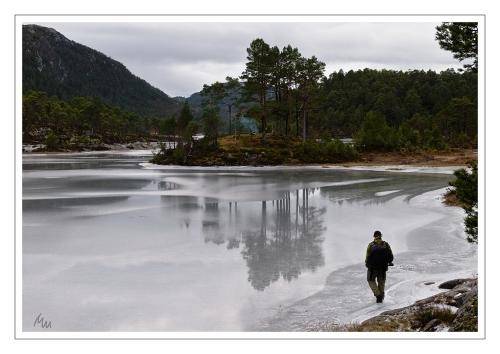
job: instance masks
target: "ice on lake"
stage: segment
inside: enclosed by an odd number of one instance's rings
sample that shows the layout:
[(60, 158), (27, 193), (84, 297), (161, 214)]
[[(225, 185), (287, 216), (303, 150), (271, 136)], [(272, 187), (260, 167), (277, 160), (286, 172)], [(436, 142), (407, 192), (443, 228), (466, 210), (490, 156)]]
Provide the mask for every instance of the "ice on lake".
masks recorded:
[[(406, 305), (437, 290), (437, 283), (458, 276), (473, 276), (477, 270), (476, 248), (465, 241), (462, 224), (463, 213), (459, 208), (445, 207), (439, 200), (452, 176), (444, 173), (394, 172), (311, 167), (221, 168), (192, 168), (156, 166), (147, 163), (148, 156), (148, 152), (131, 154), (109, 153), (96, 154), (24, 155), (23, 160), (23, 327), (25, 331), (42, 330), (32, 325), (39, 312), (51, 322), (54, 331), (302, 331), (322, 323), (359, 321), (387, 309)], [(386, 302), (382, 305), (375, 304), (365, 279), (364, 254), (375, 228), (381, 230), (395, 252), (395, 266), (388, 273)], [(428, 281), (436, 281), (435, 285), (423, 285)]]

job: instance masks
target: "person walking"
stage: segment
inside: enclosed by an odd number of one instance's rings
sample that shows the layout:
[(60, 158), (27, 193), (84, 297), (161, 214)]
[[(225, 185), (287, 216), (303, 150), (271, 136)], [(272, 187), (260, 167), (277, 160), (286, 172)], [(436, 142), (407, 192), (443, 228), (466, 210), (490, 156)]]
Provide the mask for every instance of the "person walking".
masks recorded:
[(386, 242), (382, 240), (382, 233), (379, 231), (375, 231), (373, 236), (374, 240), (369, 243), (366, 253), (365, 262), (367, 269), (367, 281), (375, 297), (377, 303), (382, 303), (385, 295), (385, 288), (386, 274), (389, 265), (392, 266), (394, 258), (390, 245)]

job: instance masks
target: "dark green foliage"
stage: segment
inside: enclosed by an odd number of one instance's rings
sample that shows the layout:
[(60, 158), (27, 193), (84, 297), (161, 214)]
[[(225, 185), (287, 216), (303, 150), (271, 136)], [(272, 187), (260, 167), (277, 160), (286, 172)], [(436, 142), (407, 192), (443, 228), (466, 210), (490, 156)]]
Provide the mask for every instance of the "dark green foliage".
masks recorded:
[(244, 80), (244, 87), (245, 91), (248, 96), (256, 95), (258, 99), (259, 108), (254, 110), (257, 114), (260, 121), (260, 130), (265, 136), (267, 121), (267, 96), (268, 90), (271, 84), (273, 68), (273, 64), (279, 56), (276, 55), (275, 48), (271, 49), (269, 45), (261, 38), (257, 38), (251, 42), (249, 47), (247, 49), (247, 61), (245, 70), (240, 77)]
[(460, 169), (454, 172), (456, 179), (449, 184), (454, 188), (457, 197), (466, 213), (466, 216), (464, 221), (468, 242), (477, 242), (478, 230), (478, 185), (477, 162), (472, 162), (469, 166), (470, 171), (464, 169)]
[(435, 121), (429, 116), (427, 116), (417, 113), (410, 119), (403, 122), (399, 128), (399, 143), (400, 141), (399, 149), (405, 151), (414, 151), (422, 149), (441, 150), (447, 148), (447, 144), (445, 142), (442, 134)]
[(460, 97), (458, 98), (452, 98), (445, 107), (437, 115), (436, 120), (441, 132), (453, 146), (464, 147), (470, 147), (475, 145), (475, 141), (477, 138), (477, 128), (478, 124), (477, 119), (477, 100), (472, 101), (470, 97)]
[[(248, 109), (247, 113), (260, 121), (260, 131), (264, 137), (268, 130), (268, 123), (272, 130), (278, 130), (284, 135), (288, 135), (293, 115), (295, 119), (295, 132), (297, 136), (302, 135), (304, 142), (307, 138), (309, 130), (311, 112), (316, 108), (315, 98), (319, 88), (319, 82), (323, 77), (325, 65), (314, 56), (307, 58), (303, 57), (298, 50), (288, 45), (281, 52), (277, 46), (271, 47), (263, 40), (259, 38), (252, 41), (247, 49), (247, 61), (245, 70), (241, 76), (246, 97), (249, 101), (256, 98), (256, 105)], [(299, 129), (299, 121), (301, 121), (302, 132)]]
[(381, 113), (370, 111), (367, 114), (360, 129), (355, 137), (356, 144), (363, 150), (378, 151), (387, 151), (397, 149), (400, 147), (400, 136), (397, 130), (387, 125), (385, 118)]
[(153, 87), (145, 81), (135, 76), (122, 64), (97, 51), (68, 39), (53, 29), (36, 25), (23, 25), (22, 45), (23, 51), (23, 93), (33, 90), (46, 92), (50, 96), (54, 95), (61, 99), (66, 100), (79, 96), (92, 97), (97, 97), (103, 102), (145, 116), (164, 116), (177, 112), (180, 107), (179, 102), (168, 96), (158, 89)]
[(477, 22), (446, 22), (441, 25), (436, 27), (436, 38), (443, 49), (453, 52), (455, 58), (461, 61), (468, 60), (472, 60), (472, 63), (468, 63), (463, 66), (468, 70), (475, 71), (477, 72), (478, 61), (477, 57), (478, 53), (478, 26)]
[[(238, 118), (251, 106), (255, 105), (255, 103), (243, 96), (243, 88), (241, 82), (231, 77), (227, 77), (224, 83), (217, 82), (211, 85), (204, 85), (202, 91), (194, 93), (186, 99), (189, 104), (195, 120), (201, 120), (204, 108), (208, 103), (214, 105), (218, 110), (219, 117), (221, 118), (220, 132), (237, 133), (241, 131), (235, 128), (239, 127)], [(208, 98), (207, 94), (212, 96), (211, 87), (215, 85), (222, 85), (223, 90), (221, 95), (216, 95)]]
[(201, 156), (206, 156), (210, 153), (217, 151), (217, 148), (213, 146), (212, 142), (210, 142), (205, 138), (198, 141), (191, 140), (187, 141), (188, 137), (196, 133), (197, 125), (195, 122), (190, 122), (187, 127), (182, 141), (178, 141), (176, 147), (172, 149), (167, 149), (164, 144), (160, 148), (153, 156), (150, 162), (157, 164), (189, 165), (193, 165), (192, 160)]
[(165, 164), (184, 165), (187, 163), (191, 148), (191, 145), (180, 142), (178, 142), (175, 148), (171, 149), (167, 149), (165, 144), (161, 143), (158, 152), (154, 153), (152, 159), (149, 161), (156, 164)]
[(85, 97), (76, 97), (68, 101), (61, 100), (54, 96), (49, 96), (42, 92), (30, 91), (23, 96), (23, 143), (37, 142), (46, 143), (48, 150), (59, 149), (79, 149), (95, 143), (114, 143), (131, 141), (149, 136), (150, 124), (151, 120), (140, 117), (136, 114), (124, 111), (116, 107), (109, 106), (98, 99)]
[(205, 136), (206, 141), (211, 145), (217, 146), (217, 142), (220, 120), (217, 109), (213, 106), (209, 106), (204, 109), (203, 118), (203, 125)]
[(203, 98), (203, 106), (214, 106), (224, 98), (226, 94), (226, 86), (222, 83), (218, 81), (210, 85), (204, 85), (201, 94)]
[(334, 163), (338, 162), (351, 161), (356, 159), (358, 155), (356, 149), (352, 146), (344, 143), (337, 139), (324, 142), (318, 142), (309, 140), (297, 146), (293, 152), (293, 156), (305, 163)]
[(466, 232), (468, 235), (467, 240), (470, 242), (477, 243), (478, 227), (478, 215), (477, 208), (468, 208), (466, 211), (466, 218), (464, 219), (464, 223), (466, 228)]
[(188, 144), (192, 143), (193, 139), (193, 136), (198, 133), (199, 127), (198, 123), (193, 121), (189, 121), (181, 136), (185, 144), (188, 143)]
[(179, 145), (174, 149), (172, 151), (172, 161), (174, 164), (181, 165), (186, 163), (187, 156), (187, 152), (183, 145)]
[(177, 130), (178, 134), (182, 135), (184, 132), (189, 123), (193, 120), (193, 116), (191, 112), (190, 108), (187, 102), (185, 102), (180, 113), (179, 117), (177, 121)]
[[(213, 85), (204, 85), (203, 89), (201, 93), (203, 100), (202, 106), (203, 108), (202, 120), (203, 124), (203, 130), (205, 135), (204, 142), (212, 146), (216, 147), (220, 129), (221, 127), (221, 120), (219, 115), (220, 111), (218, 104), (226, 97), (228, 88), (237, 86), (237, 82), (228, 76), (228, 83), (224, 84), (216, 81)], [(230, 110), (234, 103), (231, 99), (227, 104)], [(231, 125), (231, 116), (229, 122)]]
[(166, 135), (170, 136), (175, 135), (176, 127), (176, 121), (175, 117), (170, 117), (160, 122), (159, 126), (160, 134)]
[(318, 96), (320, 86), (318, 85), (319, 80), (323, 78), (325, 67), (325, 63), (321, 62), (314, 55), (310, 58), (300, 58), (295, 65), (297, 71), (295, 79), (298, 85), (297, 93), (302, 107), (302, 137), (304, 141), (307, 139), (309, 131), (311, 111), (314, 105), (314, 101)]
[[(370, 111), (366, 115), (360, 130), (355, 134), (355, 140), (357, 145), (360, 150), (371, 151), (398, 151), (408, 152), (417, 151), (421, 149), (441, 150), (448, 148), (445, 139), (446, 134), (443, 134), (443, 129), (440, 129), (437, 122), (431, 118), (417, 113), (410, 119), (403, 122), (397, 129), (388, 125), (384, 117), (381, 113)], [(459, 133), (452, 129), (447, 139), (453, 146), (464, 147), (474, 147), (474, 140), (470, 139), (465, 133)]]
[(46, 137), (44, 142), (47, 147), (47, 149), (54, 150), (58, 149), (60, 147), (59, 144), (59, 140), (57, 136), (51, 130)]
[(477, 134), (477, 74), (470, 72), (458, 73), (451, 70), (438, 73), (431, 71), (400, 71), (364, 69), (345, 73), (341, 71), (332, 74), (321, 84), (320, 107), (311, 119), (318, 131), (329, 131), (332, 135), (343, 137), (353, 136), (361, 127), (367, 113), (371, 111), (380, 113), (385, 117), (387, 125), (397, 129), (405, 122), (416, 116), (421, 118), (421, 127), (418, 128), (422, 144), (425, 145), (424, 134), (429, 138), (434, 129), (441, 131), (441, 140), (453, 146), (455, 137), (463, 131), (473, 143)]
[(477, 162), (469, 164), (470, 172), (465, 169), (461, 169), (454, 172), (456, 180), (450, 183), (451, 186), (455, 187), (456, 193), (459, 200), (465, 204), (469, 206), (473, 206), (477, 205), (478, 194), (477, 187), (478, 180), (477, 179)]
[[(195, 143), (193, 136), (198, 132), (199, 128), (198, 123), (193, 120), (193, 116), (188, 104), (185, 102), (176, 123), (175, 128), (177, 135), (175, 148), (167, 150), (164, 144), (160, 145), (159, 151), (155, 154), (151, 160), (153, 163), (162, 164), (169, 163), (167, 164), (185, 165), (187, 162), (189, 157), (194, 153)], [(172, 123), (170, 120), (168, 124), (170, 130), (174, 128)]]
[(401, 124), (399, 128), (400, 148), (406, 151), (415, 151), (418, 147), (422, 146), (422, 138), (419, 130), (413, 127), (409, 122), (410, 121), (406, 121)]
[[(359, 156), (354, 146), (344, 143), (337, 139), (326, 139), (322, 141), (309, 140), (303, 142), (293, 137), (290, 142), (276, 136), (268, 136), (267, 143), (263, 145), (260, 138), (252, 135), (242, 136), (241, 145), (232, 137), (225, 137), (222, 144), (214, 145), (213, 141), (206, 137), (192, 143), (189, 152), (182, 155), (174, 149), (169, 150), (165, 149), (158, 152), (151, 161), (160, 164), (207, 165), (273, 165), (305, 163), (335, 163), (356, 160)], [(184, 145), (182, 151), (186, 151), (186, 145)]]

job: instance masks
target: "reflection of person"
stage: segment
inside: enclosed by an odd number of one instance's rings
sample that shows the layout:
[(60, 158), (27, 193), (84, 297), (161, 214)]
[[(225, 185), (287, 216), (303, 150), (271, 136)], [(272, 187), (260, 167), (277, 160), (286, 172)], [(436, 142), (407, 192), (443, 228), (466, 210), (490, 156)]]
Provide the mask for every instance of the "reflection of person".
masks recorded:
[(365, 260), (365, 264), (368, 269), (367, 272), (367, 277), (368, 283), (375, 297), (377, 303), (382, 303), (384, 298), (384, 290), (386, 277), (386, 273), (388, 269), (388, 265), (393, 265), (393, 255), (389, 244), (382, 240), (382, 233), (379, 231), (374, 231), (374, 239), (368, 246)]

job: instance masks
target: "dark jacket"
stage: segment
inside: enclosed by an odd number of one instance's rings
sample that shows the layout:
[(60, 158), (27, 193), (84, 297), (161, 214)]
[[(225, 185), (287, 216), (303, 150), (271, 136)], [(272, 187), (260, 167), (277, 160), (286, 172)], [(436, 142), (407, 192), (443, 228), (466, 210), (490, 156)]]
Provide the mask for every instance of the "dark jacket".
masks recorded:
[(392, 251), (388, 243), (380, 239), (374, 239), (368, 246), (366, 254), (365, 263), (366, 267), (370, 269), (382, 270), (387, 271), (388, 269), (388, 264), (393, 262), (393, 256)]

